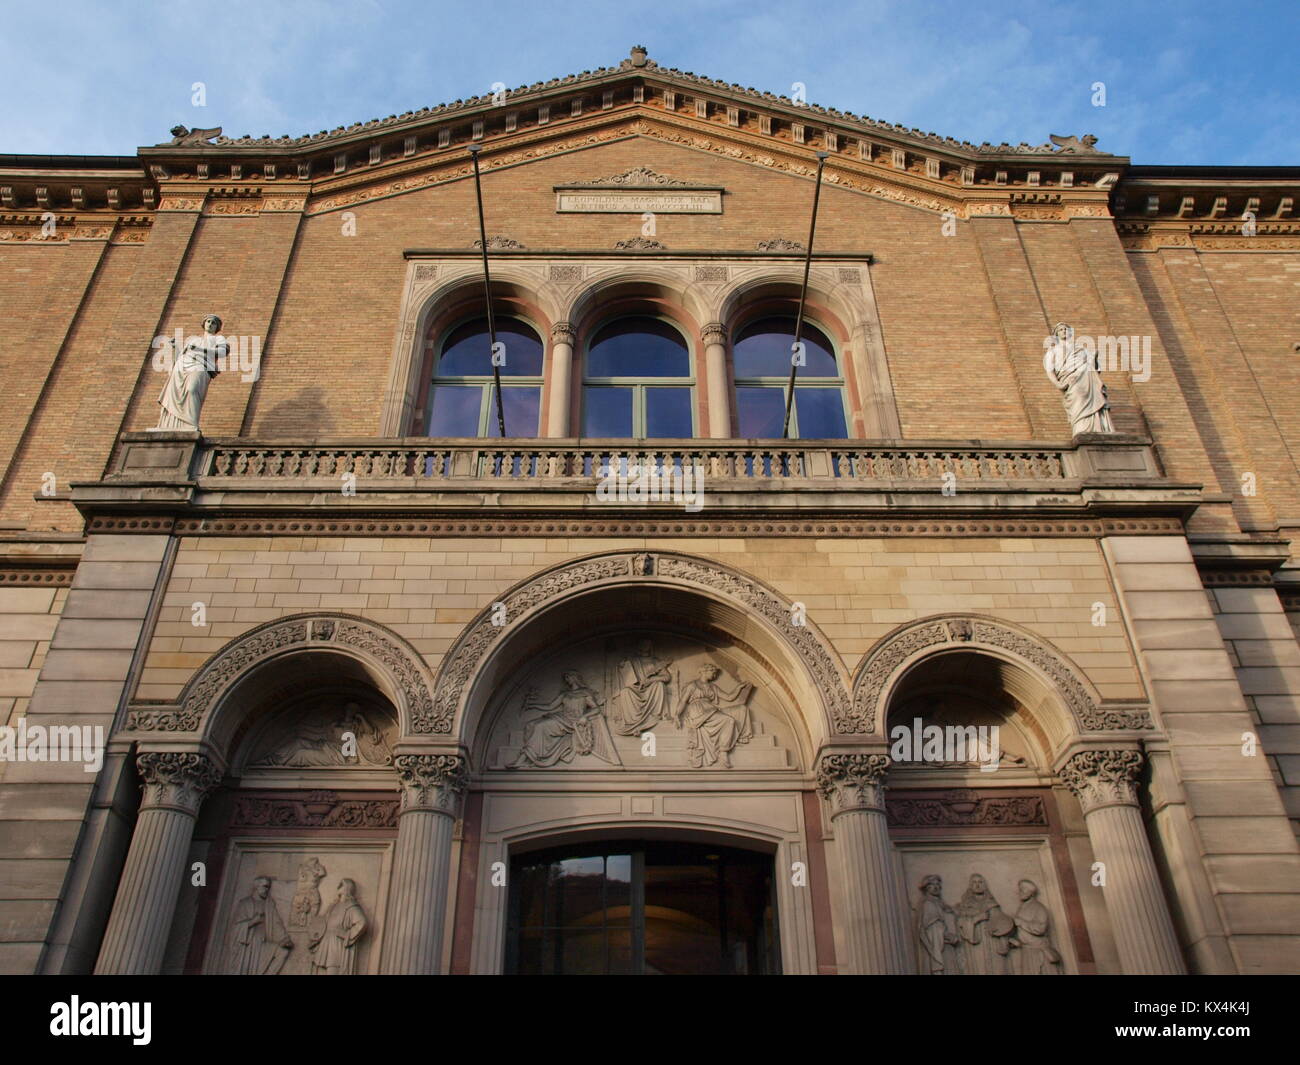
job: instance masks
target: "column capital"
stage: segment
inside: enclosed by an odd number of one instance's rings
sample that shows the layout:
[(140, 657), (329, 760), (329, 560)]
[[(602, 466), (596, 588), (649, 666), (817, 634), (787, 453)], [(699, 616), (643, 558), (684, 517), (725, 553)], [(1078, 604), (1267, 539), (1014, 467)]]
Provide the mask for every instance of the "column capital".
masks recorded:
[(169, 751), (171, 752), (144, 752), (137, 755), (136, 766), (144, 784), (144, 792), (141, 808), (173, 808), (194, 815), (198, 810), (206, 794), (215, 789), (222, 779), (223, 772), (213, 759), (199, 753)]
[(826, 754), (821, 758), (817, 772), (818, 791), (831, 805), (835, 814), (852, 810), (884, 810), (884, 779), (892, 761), (886, 754), (859, 752), (838, 754)]
[(1101, 807), (1115, 805), (1138, 805), (1136, 781), (1142, 770), (1145, 760), (1139, 749), (1093, 749), (1071, 755), (1059, 768), (1058, 775), (1067, 788), (1078, 798), (1085, 814)]
[(567, 321), (557, 321), (551, 325), (551, 338), (554, 343), (560, 343), (572, 346), (575, 341), (575, 330), (571, 323)]
[(449, 753), (431, 754), (398, 754), (394, 760), (401, 791), (401, 811), (426, 810), (452, 814), (468, 782), (468, 762), (462, 755)]
[(705, 323), (701, 330), (701, 337), (704, 344), (709, 345), (714, 344), (725, 345), (727, 332), (724, 323), (717, 321)]

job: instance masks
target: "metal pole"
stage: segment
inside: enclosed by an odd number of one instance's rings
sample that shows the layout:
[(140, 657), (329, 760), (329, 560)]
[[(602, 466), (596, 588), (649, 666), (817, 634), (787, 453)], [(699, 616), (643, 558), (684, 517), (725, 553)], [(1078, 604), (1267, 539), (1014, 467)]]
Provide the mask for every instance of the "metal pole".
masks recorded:
[(791, 362), (791, 375), (788, 383), (783, 426), (782, 439), (788, 439), (797, 369), (793, 354), (801, 340), (803, 318), (811, 264), (820, 191), (820, 183), (825, 162), (829, 155), (825, 150), (816, 153), (818, 161), (811, 218), (797, 318)]
[(483, 266), (483, 271), (486, 311), (490, 340), (490, 351), (494, 381), (494, 389), (499, 435), (504, 438), (506, 436), (501, 388), (500, 369), (495, 360), (496, 337), (491, 292), (487, 242), (478, 155), (481, 145), (473, 144), (468, 147), (473, 161), (474, 175)]

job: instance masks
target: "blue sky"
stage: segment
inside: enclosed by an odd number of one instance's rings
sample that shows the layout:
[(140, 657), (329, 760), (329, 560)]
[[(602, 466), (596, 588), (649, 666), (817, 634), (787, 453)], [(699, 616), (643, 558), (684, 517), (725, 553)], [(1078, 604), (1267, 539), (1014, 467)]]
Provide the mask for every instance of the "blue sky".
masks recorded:
[[(1044, 143), (1049, 133), (1098, 135), (1100, 149), (1131, 156), (1136, 164), (1300, 165), (1300, 65), (1294, 48), (1300, 32), (1300, 3), (1118, 2), (787, 2), (716, 0), (569, 3), (552, 0), (350, 0), (248, 0), (97, 3), (63, 0), (47, 34), (29, 5), (3, 0), (5, 32), (0, 39), (0, 154), (132, 154), (137, 146), (165, 141), (171, 125), (222, 126), (228, 135), (299, 135), (488, 92), (497, 80), (511, 87), (620, 62), (633, 43), (643, 43), (660, 64), (786, 95), (802, 81), (809, 101), (970, 141)], [(206, 107), (191, 106), (192, 83), (206, 85)], [(1092, 84), (1105, 83), (1106, 106), (1094, 107)]]

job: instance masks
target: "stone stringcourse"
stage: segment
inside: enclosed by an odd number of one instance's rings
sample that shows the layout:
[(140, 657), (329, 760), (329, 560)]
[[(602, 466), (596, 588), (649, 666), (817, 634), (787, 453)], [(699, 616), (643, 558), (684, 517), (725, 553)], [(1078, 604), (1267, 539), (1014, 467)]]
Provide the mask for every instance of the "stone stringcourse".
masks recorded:
[(199, 732), (220, 695), (255, 665), (291, 647), (350, 646), (381, 663), (403, 694), (413, 732), (444, 732), (450, 730), (450, 719), (441, 723), (434, 717), (433, 700), (419, 664), (419, 657), (401, 638), (372, 622), (349, 614), (301, 615), (269, 622), (235, 639), (206, 662), (179, 697), (178, 706), (158, 708), (139, 706), (128, 712), (126, 730), (140, 732)]
[(1047, 677), (1055, 691), (1068, 707), (1082, 732), (1154, 728), (1149, 711), (1144, 708), (1106, 708), (1097, 706), (1076, 674), (1056, 652), (1037, 639), (1028, 637), (1004, 624), (980, 617), (944, 617), (909, 623), (882, 639), (861, 666), (854, 683), (854, 720), (862, 726), (856, 731), (875, 732), (880, 699), (901, 665), (915, 654), (929, 648), (947, 645), (970, 645), (1005, 651), (1031, 664)]

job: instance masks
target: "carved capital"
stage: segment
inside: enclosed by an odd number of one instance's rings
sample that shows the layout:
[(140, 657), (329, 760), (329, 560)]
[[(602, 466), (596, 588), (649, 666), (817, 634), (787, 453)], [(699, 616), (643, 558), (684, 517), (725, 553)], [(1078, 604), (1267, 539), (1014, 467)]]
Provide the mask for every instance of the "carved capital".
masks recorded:
[(178, 752), (146, 752), (138, 755), (136, 762), (138, 771), (144, 783), (143, 807), (166, 807), (178, 809), (193, 815), (197, 813), (204, 797), (220, 783), (223, 774), (213, 761), (203, 754)]
[(432, 810), (452, 814), (468, 780), (468, 767), (465, 757), (453, 754), (397, 755), (394, 761), (401, 789), (401, 810)]
[(835, 813), (861, 809), (884, 810), (884, 777), (891, 764), (891, 758), (882, 754), (850, 753), (826, 755), (822, 759), (817, 770), (817, 783), (819, 792), (831, 805)]
[(1140, 751), (1129, 749), (1084, 751), (1074, 755), (1063, 765), (1058, 774), (1062, 781), (1078, 798), (1085, 814), (1104, 806), (1113, 805), (1138, 805), (1136, 782), (1145, 760)]
[(701, 331), (702, 342), (706, 345), (725, 345), (726, 339), (726, 328), (723, 323), (715, 321), (704, 325)]
[(556, 321), (551, 328), (551, 338), (553, 343), (560, 344), (564, 344), (572, 347), (575, 342), (575, 331), (571, 323), (567, 321)]

